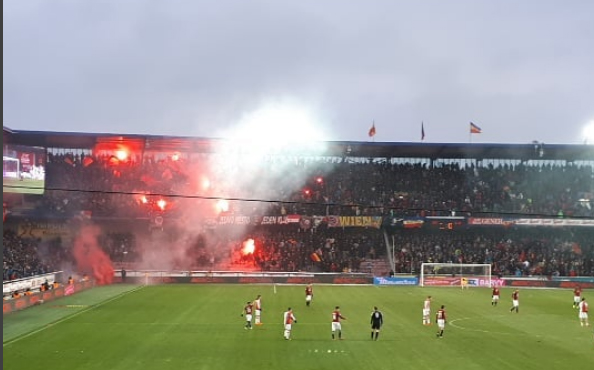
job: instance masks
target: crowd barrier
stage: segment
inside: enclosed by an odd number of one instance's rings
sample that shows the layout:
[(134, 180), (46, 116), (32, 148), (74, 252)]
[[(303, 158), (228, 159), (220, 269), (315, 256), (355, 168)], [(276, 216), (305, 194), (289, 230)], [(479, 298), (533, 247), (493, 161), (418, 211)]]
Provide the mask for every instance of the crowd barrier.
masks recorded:
[(269, 272), (267, 273), (249, 272), (234, 272), (216, 271), (212, 272), (198, 271), (175, 272), (161, 271), (131, 271), (126, 273), (126, 277), (122, 278), (121, 272), (117, 271), (113, 282), (122, 282), (136, 284), (171, 284), (184, 283), (207, 284), (322, 284), (373, 284), (373, 276), (369, 274), (357, 273), (280, 273)]
[[(314, 273), (236, 272), (229, 272), (181, 271), (177, 272), (163, 271), (132, 271), (127, 273), (125, 282), (135, 284), (173, 284), (180, 283), (211, 284), (305, 284), (311, 283), (316, 284), (363, 284), (409, 286), (419, 285), (419, 277), (412, 275), (405, 275), (389, 277), (375, 277), (370, 274), (362, 273)], [(490, 281), (482, 277), (467, 276), (467, 280), (470, 287), (488, 287), (492, 286), (507, 287), (537, 287), (560, 288), (573, 288), (577, 285), (583, 288), (594, 288), (594, 277), (493, 277)], [(438, 278), (425, 280), (425, 286), (460, 286), (460, 276), (452, 277), (445, 276)], [(117, 270), (114, 282), (122, 282), (121, 272)]]
[(11, 298), (3, 301), (3, 314), (7, 314), (16, 311), (24, 309), (35, 305), (45, 303), (64, 296), (74, 294), (91, 288), (95, 285), (93, 281), (86, 281), (84, 282), (78, 282), (68, 285), (62, 285), (56, 288), (41, 292), (35, 292), (30, 295), (23, 295), (18, 298)]
[[(573, 278), (569, 277), (559, 278), (537, 277), (510, 277), (492, 278), (490, 282), (483, 277), (470, 277), (466, 277), (469, 287), (530, 287), (553, 288), (574, 288), (579, 285), (582, 289), (589, 289), (594, 288), (594, 277), (577, 277)], [(424, 280), (424, 286), (451, 286), (460, 287), (461, 283), (461, 276), (452, 277), (443, 276)]]

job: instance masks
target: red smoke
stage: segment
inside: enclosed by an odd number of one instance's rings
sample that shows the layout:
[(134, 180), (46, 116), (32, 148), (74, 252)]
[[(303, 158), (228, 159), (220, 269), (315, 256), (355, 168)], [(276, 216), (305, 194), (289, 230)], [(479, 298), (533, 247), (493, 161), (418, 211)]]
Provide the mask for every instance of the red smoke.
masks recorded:
[(114, 271), (112, 263), (109, 257), (98, 244), (97, 239), (100, 233), (99, 227), (92, 225), (86, 225), (81, 227), (79, 233), (74, 241), (73, 253), (77, 266), (79, 272), (86, 273), (93, 276), (96, 281), (99, 285), (111, 284), (114, 276)]

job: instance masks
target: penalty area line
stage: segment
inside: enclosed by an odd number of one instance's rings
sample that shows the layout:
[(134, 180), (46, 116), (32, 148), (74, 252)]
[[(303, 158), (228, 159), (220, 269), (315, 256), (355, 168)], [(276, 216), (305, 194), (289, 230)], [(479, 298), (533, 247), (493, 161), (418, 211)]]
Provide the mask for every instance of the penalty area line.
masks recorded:
[(540, 339), (541, 335), (536, 334), (522, 333), (523, 332), (518, 333), (502, 332), (479, 329), (470, 328), (454, 324), (459, 321), (476, 319), (479, 317), (471, 318), (473, 317), (464, 317), (466, 318), (462, 318), (451, 320), (449, 323), (449, 325), (455, 328), (467, 331), (475, 332), (492, 334), (509, 335), (521, 335), (534, 336)]
[(470, 320), (474, 318), (469, 317), (465, 317), (465, 318), (456, 319), (452, 320), (449, 324), (453, 327), (463, 330), (475, 332), (494, 334), (511, 335), (517, 335), (522, 333), (511, 333), (492, 331), (479, 329), (475, 329), (462, 326), (458, 325), (455, 324), (455, 322), (466, 320)]
[(49, 323), (40, 328), (34, 330), (16, 337), (3, 343), (3, 348), (24, 339), (43, 331), (48, 328), (66, 321), (78, 316), (79, 315), (90, 311), (94, 309), (102, 306), (106, 304), (114, 301), (124, 296), (142, 289), (147, 286), (143, 285), (135, 289), (130, 290), (117, 295), (109, 299), (94, 305), (89, 306), (82, 310), (71, 314), (58, 320)]

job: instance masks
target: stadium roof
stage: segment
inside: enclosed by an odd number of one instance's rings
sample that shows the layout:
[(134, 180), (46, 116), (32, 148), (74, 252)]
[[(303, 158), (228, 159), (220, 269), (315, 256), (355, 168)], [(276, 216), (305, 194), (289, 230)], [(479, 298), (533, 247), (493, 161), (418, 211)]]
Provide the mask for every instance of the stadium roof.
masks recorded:
[[(467, 143), (429, 143), (407, 142), (365, 142), (333, 141), (326, 142), (328, 149), (327, 154), (334, 156), (345, 156), (379, 158), (436, 158), (459, 159), (465, 158), (474, 159), (516, 159), (527, 160), (531, 159), (576, 161), (583, 160), (594, 161), (594, 145), (528, 143), (524, 144)], [(223, 139), (175, 136), (164, 136), (129, 134), (90, 133), (13, 130), (4, 127), (5, 136), (12, 144), (32, 146), (72, 149), (93, 149), (97, 144), (106, 143), (133, 144), (142, 148), (147, 151), (171, 151), (205, 153), (214, 152), (218, 144), (224, 141)]]

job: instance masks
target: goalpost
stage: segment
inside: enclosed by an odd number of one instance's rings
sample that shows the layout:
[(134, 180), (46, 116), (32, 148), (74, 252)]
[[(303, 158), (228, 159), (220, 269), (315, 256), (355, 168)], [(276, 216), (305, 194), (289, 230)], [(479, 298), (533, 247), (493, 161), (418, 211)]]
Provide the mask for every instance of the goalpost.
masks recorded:
[(20, 178), (20, 160), (16, 158), (14, 158), (7, 156), (3, 156), (3, 177), (13, 178), (18, 179)]
[(491, 264), (471, 264), (449, 263), (422, 263), (421, 267), (419, 283), (420, 286), (449, 286), (462, 287), (462, 283), (465, 282), (466, 287), (492, 287), (492, 268)]

